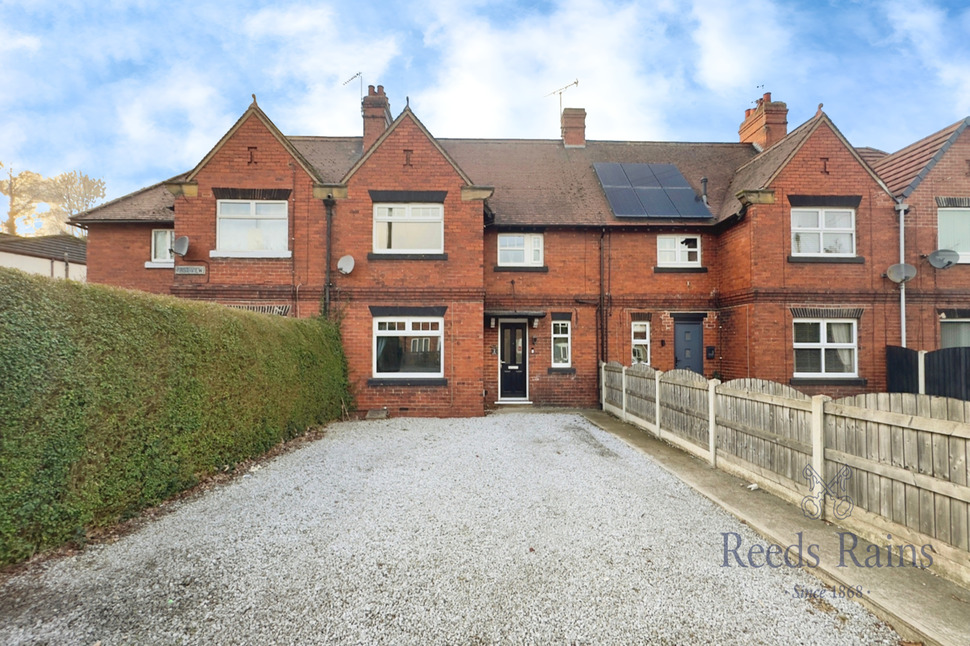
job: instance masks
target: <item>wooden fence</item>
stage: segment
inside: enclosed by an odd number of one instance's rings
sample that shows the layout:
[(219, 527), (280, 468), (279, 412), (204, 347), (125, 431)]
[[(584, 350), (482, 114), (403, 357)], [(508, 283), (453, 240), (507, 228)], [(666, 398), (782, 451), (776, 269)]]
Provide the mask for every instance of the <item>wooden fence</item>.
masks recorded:
[(806, 514), (831, 520), (878, 544), (885, 544), (890, 533), (894, 541), (932, 545), (943, 562), (942, 572), (966, 584), (970, 581), (970, 401), (904, 393), (860, 395), (837, 400), (822, 396), (810, 397), (782, 384), (748, 378), (722, 383), (681, 369), (665, 373), (640, 365), (628, 368), (612, 363), (601, 365), (602, 406), (607, 411), (721, 468), (754, 482), (802, 507)]

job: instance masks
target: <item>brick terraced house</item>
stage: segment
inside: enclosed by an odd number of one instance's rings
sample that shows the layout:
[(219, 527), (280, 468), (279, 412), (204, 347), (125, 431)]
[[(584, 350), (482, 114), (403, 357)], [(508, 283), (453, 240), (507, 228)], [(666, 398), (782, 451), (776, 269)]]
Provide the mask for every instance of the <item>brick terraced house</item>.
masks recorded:
[[(663, 370), (686, 368), (722, 380), (753, 376), (788, 383), (805, 392), (837, 395), (886, 390), (885, 347), (909, 341), (917, 350), (970, 344), (970, 138), (965, 120), (895, 154), (851, 146), (822, 110), (789, 133), (786, 105), (766, 94), (745, 115), (738, 143), (677, 143), (586, 140), (584, 109), (563, 109), (561, 140), (435, 139), (408, 106), (394, 120), (383, 88), (371, 86), (362, 102), (363, 137), (287, 137), (254, 102), (215, 147), (189, 172), (93, 209), (72, 220), (88, 230), (88, 280), (298, 317), (323, 314), (339, 317), (358, 408), (387, 409), (392, 415), (473, 416), (502, 405), (596, 406), (599, 361), (644, 362)], [(952, 267), (938, 268), (940, 255), (938, 248), (956, 251)], [(900, 283), (903, 262), (916, 267), (916, 278)]]

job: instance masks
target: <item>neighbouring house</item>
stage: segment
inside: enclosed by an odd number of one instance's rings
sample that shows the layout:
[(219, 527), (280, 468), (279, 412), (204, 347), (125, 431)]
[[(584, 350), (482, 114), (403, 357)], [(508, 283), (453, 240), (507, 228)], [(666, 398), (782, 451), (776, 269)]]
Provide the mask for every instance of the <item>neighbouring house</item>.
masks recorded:
[(29, 273), (45, 275), (56, 278), (64, 278), (82, 282), (86, 281), (86, 243), (84, 239), (67, 234), (27, 237), (0, 233), (0, 266), (16, 268)]
[[(370, 87), (362, 102), (363, 137), (284, 136), (255, 102), (192, 171), (75, 216), (73, 223), (88, 230), (91, 281), (293, 316), (338, 316), (359, 409), (411, 415), (477, 415), (503, 405), (594, 406), (598, 401), (599, 362), (648, 363), (662, 370), (682, 368), (722, 379), (757, 377), (788, 383), (806, 392), (839, 395), (886, 389), (886, 346), (901, 344), (904, 320), (922, 349), (938, 348), (940, 336), (911, 329), (966, 317), (970, 294), (970, 256), (963, 257), (939, 279), (915, 259), (938, 249), (936, 205), (932, 217), (877, 170), (897, 156), (850, 145), (823, 111), (789, 133), (786, 105), (766, 94), (744, 116), (737, 143), (676, 143), (587, 140), (584, 109), (565, 108), (561, 116), (561, 140), (437, 139), (408, 106), (394, 119), (383, 87)], [(970, 214), (959, 209), (970, 197), (970, 178), (946, 176), (929, 200), (944, 196), (944, 228), (959, 243)], [(908, 304), (901, 298), (899, 239), (900, 198), (909, 200), (906, 258), (919, 266)], [(962, 154), (955, 143), (936, 151), (954, 159)]]

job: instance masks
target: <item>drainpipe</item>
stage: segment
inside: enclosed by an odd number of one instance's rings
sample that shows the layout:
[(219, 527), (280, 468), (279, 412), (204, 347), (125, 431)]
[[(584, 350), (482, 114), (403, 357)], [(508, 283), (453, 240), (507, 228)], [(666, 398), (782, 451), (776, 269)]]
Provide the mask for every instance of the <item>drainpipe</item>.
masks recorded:
[(324, 316), (329, 318), (330, 312), (332, 272), (332, 232), (333, 210), (335, 203), (332, 194), (328, 194), (327, 198), (323, 200), (326, 210), (326, 259), (325, 282)]
[[(909, 209), (909, 205), (905, 203), (899, 198), (895, 207), (899, 216), (899, 264), (905, 263), (905, 253), (904, 230), (905, 213)], [(901, 347), (907, 348), (906, 313), (906, 286), (905, 281), (899, 282), (900, 296), (900, 313), (901, 335)]]

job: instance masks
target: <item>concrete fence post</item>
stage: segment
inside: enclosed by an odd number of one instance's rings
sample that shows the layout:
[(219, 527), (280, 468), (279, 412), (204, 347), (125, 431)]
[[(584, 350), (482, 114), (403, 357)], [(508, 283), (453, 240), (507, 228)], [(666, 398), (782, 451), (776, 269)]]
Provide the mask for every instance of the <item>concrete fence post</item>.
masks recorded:
[(818, 502), (820, 510), (820, 519), (825, 519), (825, 442), (824, 431), (825, 427), (824, 416), (824, 404), (832, 398), (822, 395), (817, 395), (812, 397), (811, 433), (812, 437), (812, 466), (815, 472), (815, 477), (811, 484), (813, 496)]
[(622, 395), (621, 397), (622, 419), (625, 423), (627, 420), (627, 368), (624, 366), (621, 367), (621, 383)]
[(926, 351), (918, 351), (918, 394), (926, 394), (926, 382), (925, 359), (928, 352)]
[(655, 432), (657, 437), (659, 438), (661, 434), (661, 379), (662, 373), (656, 370), (655, 375)]
[(720, 380), (715, 379), (708, 381), (708, 407), (709, 425), (708, 429), (709, 433), (709, 459), (712, 467), (717, 467), (716, 446), (716, 435), (717, 431), (716, 416), (716, 399), (717, 395), (716, 390), (717, 386), (721, 384)]
[(605, 410), (606, 402), (606, 373), (605, 369), (606, 363), (601, 361), (599, 366), (600, 376), (600, 397), (601, 409)]

